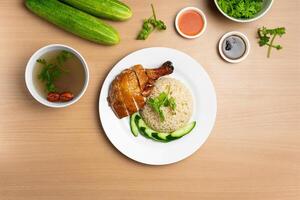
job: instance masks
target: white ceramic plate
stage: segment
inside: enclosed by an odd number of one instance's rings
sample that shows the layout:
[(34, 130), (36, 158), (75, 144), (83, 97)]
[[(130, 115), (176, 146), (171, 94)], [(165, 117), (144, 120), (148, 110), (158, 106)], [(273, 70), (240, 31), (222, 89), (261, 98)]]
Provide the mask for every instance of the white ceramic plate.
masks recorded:
[[(156, 165), (163, 165), (177, 162), (186, 158), (195, 152), (207, 139), (214, 125), (216, 116), (217, 106), (215, 90), (213, 85), (208, 75), (200, 64), (195, 60), (186, 54), (174, 49), (157, 47), (139, 50), (130, 54), (118, 62), (111, 70), (103, 84), (99, 101), (99, 112), (102, 126), (107, 136), (111, 142), (121, 153), (134, 160), (145, 164)], [(194, 99), (194, 112), (191, 120), (198, 122), (192, 132), (178, 140), (167, 143), (159, 143), (146, 138), (141, 135), (134, 137), (130, 131), (129, 122), (129, 117), (118, 119), (108, 105), (107, 98), (109, 87), (113, 79), (124, 69), (131, 67), (136, 64), (141, 64), (146, 68), (155, 68), (161, 66), (161, 64), (168, 60), (173, 63), (175, 70), (170, 76), (182, 81), (192, 92)]]

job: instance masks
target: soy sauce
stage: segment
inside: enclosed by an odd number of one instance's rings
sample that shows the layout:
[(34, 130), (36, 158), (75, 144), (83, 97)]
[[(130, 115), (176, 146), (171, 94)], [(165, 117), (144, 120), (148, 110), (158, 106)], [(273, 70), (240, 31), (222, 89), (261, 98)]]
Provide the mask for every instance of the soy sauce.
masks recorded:
[(224, 39), (223, 43), (222, 44), (222, 50), (225, 56), (229, 58), (229, 59), (233, 59), (233, 60), (241, 58), (245, 53), (246, 51), (246, 44), (244, 40), (240, 36), (236, 35), (231, 35)]

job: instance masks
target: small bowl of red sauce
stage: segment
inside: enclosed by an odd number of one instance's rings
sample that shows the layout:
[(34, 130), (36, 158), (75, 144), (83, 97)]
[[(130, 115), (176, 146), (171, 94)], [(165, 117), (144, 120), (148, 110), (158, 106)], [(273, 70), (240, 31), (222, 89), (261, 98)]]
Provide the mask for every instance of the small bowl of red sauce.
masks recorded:
[(207, 25), (207, 21), (204, 13), (199, 9), (195, 7), (186, 7), (179, 11), (179, 12), (176, 17), (175, 22), (175, 26), (178, 33), (182, 36), (189, 39), (193, 39), (198, 37), (202, 35), (205, 31)]

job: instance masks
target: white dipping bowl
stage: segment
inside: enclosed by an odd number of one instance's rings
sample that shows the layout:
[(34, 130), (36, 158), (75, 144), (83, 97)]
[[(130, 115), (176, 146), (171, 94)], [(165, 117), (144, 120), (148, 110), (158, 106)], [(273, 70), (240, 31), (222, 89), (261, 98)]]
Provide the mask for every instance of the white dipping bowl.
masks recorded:
[[(218, 46), (219, 52), (222, 58), (226, 61), (230, 63), (238, 63), (244, 60), (248, 55), (250, 51), (251, 45), (250, 47), (250, 43), (247, 37), (247, 36), (240, 32), (236, 31), (230, 31), (232, 32), (225, 33), (219, 41), (219, 45)], [(231, 36), (234, 35), (238, 36), (244, 41), (246, 49), (245, 53), (240, 58), (236, 59), (231, 59), (226, 56), (223, 52), (222, 47), (222, 45), (224, 41), (227, 37)]]
[[(27, 88), (33, 97), (35, 99), (40, 103), (46, 106), (53, 108), (60, 108), (69, 106), (77, 102), (84, 94), (87, 89), (89, 81), (89, 73), (88, 66), (85, 60), (81, 54), (79, 52), (72, 48), (68, 46), (60, 44), (50, 44), (52, 45), (45, 46), (38, 50), (32, 55), (27, 64), (25, 74), (25, 80)], [(41, 58), (43, 55), (47, 53), (56, 50), (65, 50), (74, 54), (81, 62), (84, 69), (85, 75), (85, 79), (84, 84), (80, 93), (74, 97), (71, 101), (65, 102), (51, 102), (49, 101), (37, 91), (36, 87), (35, 87), (33, 79), (34, 79), (33, 75), (34, 69), (37, 65), (36, 64), (37, 59)]]
[[(176, 16), (175, 22), (175, 26), (178, 33), (183, 37), (189, 39), (193, 39), (197, 38), (202, 35), (205, 31), (207, 26), (207, 22), (206, 17), (203, 11), (202, 12), (199, 8), (193, 7), (186, 7), (181, 10), (180, 10)], [(179, 27), (179, 20), (181, 15), (185, 12), (187, 12), (188, 11), (194, 11), (200, 14), (203, 20), (203, 27), (201, 31), (197, 34), (192, 36), (191, 35), (187, 35), (182, 32)]]

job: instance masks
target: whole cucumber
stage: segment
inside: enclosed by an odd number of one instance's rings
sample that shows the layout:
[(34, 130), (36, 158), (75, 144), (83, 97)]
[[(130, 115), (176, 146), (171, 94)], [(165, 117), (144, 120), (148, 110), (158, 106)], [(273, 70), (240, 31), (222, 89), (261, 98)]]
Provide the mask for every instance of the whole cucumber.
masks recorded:
[(99, 17), (116, 21), (123, 21), (128, 19), (132, 17), (132, 12), (130, 8), (125, 4), (117, 0), (59, 0), (66, 3), (78, 9), (88, 13), (95, 16)]
[(106, 45), (113, 45), (119, 43), (120, 40), (118, 32), (111, 26), (103, 22), (95, 17), (85, 13), (65, 4), (60, 2), (56, 0), (26, 0), (26, 7), (34, 13), (41, 17), (58, 26), (68, 31), (73, 33), (78, 36), (94, 42)]

